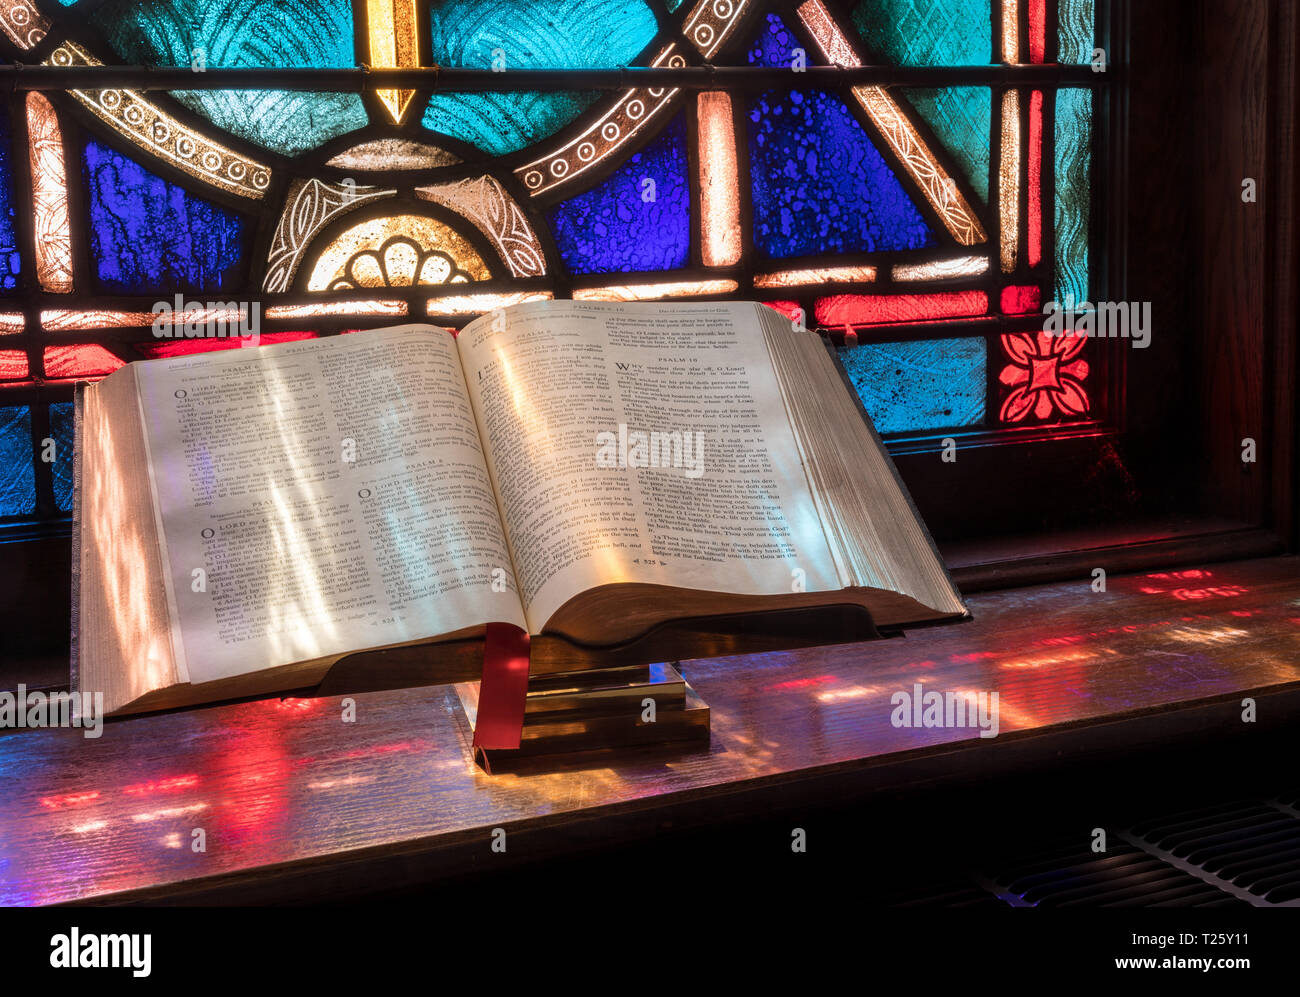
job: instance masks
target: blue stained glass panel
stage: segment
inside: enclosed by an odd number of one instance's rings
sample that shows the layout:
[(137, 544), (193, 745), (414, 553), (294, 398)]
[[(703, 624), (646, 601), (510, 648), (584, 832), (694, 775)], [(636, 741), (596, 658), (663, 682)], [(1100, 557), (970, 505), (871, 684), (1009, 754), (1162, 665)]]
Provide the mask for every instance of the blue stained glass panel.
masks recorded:
[(852, 23), (878, 61), (907, 66), (938, 66), (985, 65), (992, 61), (991, 13), (990, 0), (863, 0), (852, 12)]
[(127, 293), (181, 292), (219, 290), (233, 284), (244, 255), (246, 232), (242, 216), (192, 194), (144, 169), (138, 163), (106, 146), (90, 141), (84, 149), (84, 171), (90, 195), (90, 251), (97, 279), (104, 290)]
[(72, 511), (73, 501), (74, 410), (74, 401), (54, 403), (49, 406), (49, 416), (51, 435), (55, 442), (55, 460), (52, 467), (53, 490), (57, 507), (63, 512)]
[(0, 110), (0, 292), (13, 290), (17, 287), (21, 264), (14, 227), (13, 178), (11, 166), (11, 131), (8, 115)]
[(793, 64), (795, 56), (795, 48), (802, 48), (802, 43), (792, 34), (779, 17), (773, 14), (767, 14), (757, 36), (749, 48), (747, 56), (750, 65), (782, 69), (789, 69)]
[(884, 434), (978, 425), (984, 422), (987, 355), (986, 343), (982, 337), (865, 344), (838, 350), (850, 378), (878, 432)]
[[(832, 251), (847, 252), (917, 249), (936, 245), (935, 234), (867, 133), (841, 98), (821, 90), (764, 93), (749, 102), (749, 146), (755, 243), (762, 253), (777, 259)], [(777, 67), (790, 65), (790, 50), (797, 42), (777, 17), (771, 14), (749, 53), (750, 64)]]
[(1089, 301), (1089, 217), (1091, 206), (1091, 159), (1092, 94), (1090, 90), (1072, 88), (1057, 91), (1055, 125), (1055, 174), (1056, 178), (1055, 217), (1055, 258), (1056, 300), (1067, 308)]
[(647, 147), (630, 157), (617, 171), (596, 187), (557, 205), (547, 213), (559, 252), (569, 270), (576, 274), (668, 270), (686, 265), (690, 246), (690, 202), (685, 121), (679, 114)]
[[(147, 4), (131, 0), (111, 0), (95, 11), (91, 18), (115, 52), (127, 63), (193, 67), (198, 57), (206, 67), (344, 68), (355, 65), (353, 12), (350, 0), (280, 0), (274, 4), (252, 0), (159, 0)], [(230, 91), (173, 91), (174, 98), (239, 137), (290, 156), (305, 151), (331, 138), (366, 125), (368, 117), (358, 94), (234, 90)]]
[[(527, 0), (444, 0), (430, 7), (433, 59), (441, 66), (475, 68), (609, 68), (632, 63), (654, 38), (658, 27), (651, 9), (641, 0), (555, 0), (544, 5)], [(572, 121), (598, 97), (590, 92), (526, 92), (522, 93), (434, 94), (421, 120), (425, 127), (467, 142), (487, 152), (499, 155), (515, 151), (550, 135)]]
[(31, 416), (29, 406), (0, 407), (0, 516), (30, 515), (36, 511), (35, 481), (31, 432)]

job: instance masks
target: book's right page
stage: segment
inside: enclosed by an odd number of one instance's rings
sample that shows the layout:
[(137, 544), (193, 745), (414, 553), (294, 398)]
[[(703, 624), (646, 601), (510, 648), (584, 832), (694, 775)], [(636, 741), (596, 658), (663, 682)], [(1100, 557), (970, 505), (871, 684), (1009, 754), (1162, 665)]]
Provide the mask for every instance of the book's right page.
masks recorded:
[(773, 367), (751, 303), (619, 304), (558, 301), (527, 305), (486, 315), (463, 329), (458, 343), (531, 631), (538, 634), (558, 609), (579, 594), (602, 585), (635, 583), (750, 596), (838, 591), (844, 586), (814, 502)]

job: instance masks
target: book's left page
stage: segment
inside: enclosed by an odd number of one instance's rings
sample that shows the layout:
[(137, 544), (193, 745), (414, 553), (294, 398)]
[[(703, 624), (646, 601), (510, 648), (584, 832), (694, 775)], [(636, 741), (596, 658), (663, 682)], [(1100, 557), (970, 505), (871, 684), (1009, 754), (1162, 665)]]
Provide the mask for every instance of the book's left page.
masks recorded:
[(137, 364), (138, 393), (162, 547), (177, 669), (195, 684), (371, 648), (472, 631), (492, 621), (525, 625), (504, 536), (454, 341), (446, 331), (430, 326), (408, 326), (243, 350), (229, 350)]

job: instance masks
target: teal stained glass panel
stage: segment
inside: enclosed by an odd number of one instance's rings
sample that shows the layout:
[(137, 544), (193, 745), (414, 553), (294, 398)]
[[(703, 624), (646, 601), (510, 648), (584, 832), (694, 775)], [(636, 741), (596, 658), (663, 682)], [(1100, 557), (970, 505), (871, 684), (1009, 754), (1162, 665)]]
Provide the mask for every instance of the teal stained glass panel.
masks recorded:
[(988, 87), (948, 87), (944, 88), (910, 88), (903, 91), (907, 99), (933, 130), (961, 167), (965, 177), (984, 202), (988, 202), (988, 192), (991, 104), (990, 91)]
[[(350, 0), (282, 0), (273, 4), (251, 0), (160, 0), (148, 4), (132, 0), (111, 0), (93, 13), (92, 20), (124, 62), (191, 67), (199, 57), (207, 67), (238, 67), (341, 68), (355, 65), (353, 13)], [(175, 92), (172, 96), (225, 130), (267, 148), (293, 156), (332, 138), (365, 125), (368, 119), (360, 95), (274, 91)]]
[(1095, 45), (1095, 0), (1060, 0), (1058, 10), (1058, 61), (1062, 64), (1086, 64), (1091, 62)]
[[(634, 63), (659, 30), (653, 13), (643, 0), (557, 0), (542, 5), (526, 0), (485, 2), (481, 0), (445, 0), (430, 7), (433, 59), (441, 66), (475, 68), (611, 68)], [(421, 121), (429, 129), (465, 141), (486, 152), (499, 155), (512, 152), (545, 138), (571, 122), (599, 96), (588, 92), (529, 92), (521, 93), (434, 94)]]
[(987, 355), (986, 343), (982, 336), (935, 340), (864, 344), (839, 350), (839, 355), (856, 390), (879, 433), (888, 434), (980, 425), (984, 422)]
[(26, 406), (0, 407), (0, 516), (30, 515), (35, 512), (36, 505), (30, 408)]
[(1089, 217), (1091, 202), (1091, 173), (1092, 93), (1086, 89), (1063, 89), (1057, 92), (1055, 119), (1055, 174), (1056, 178), (1055, 219), (1056, 246), (1055, 251), (1056, 300), (1066, 307), (1089, 301)]
[(60, 511), (68, 512), (72, 510), (73, 498), (74, 401), (50, 404), (49, 411), (51, 435), (55, 443), (55, 460), (52, 466), (52, 476), (55, 501)]
[(986, 65), (992, 61), (991, 15), (990, 0), (864, 0), (853, 9), (852, 22), (877, 61), (906, 66)]

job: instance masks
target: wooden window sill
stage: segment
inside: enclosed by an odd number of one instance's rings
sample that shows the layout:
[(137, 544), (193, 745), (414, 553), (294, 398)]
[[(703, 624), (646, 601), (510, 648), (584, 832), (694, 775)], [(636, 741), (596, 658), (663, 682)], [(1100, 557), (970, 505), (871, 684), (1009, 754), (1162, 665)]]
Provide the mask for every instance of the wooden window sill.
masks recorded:
[[(713, 744), (694, 754), (655, 750), (544, 762), (518, 773), (488, 777), (471, 763), (468, 730), (451, 687), (436, 687), (358, 696), (356, 724), (343, 725), (337, 700), (263, 701), (117, 722), (98, 740), (84, 740), (79, 731), (27, 731), (0, 736), (0, 904), (95, 902), (279, 902), (357, 896), (398, 883), (431, 881), (461, 868), (485, 847), (492, 827), (528, 833), (528, 847), (509, 852), (536, 858), (573, 852), (598, 835), (632, 838), (652, 832), (669, 809), (676, 827), (799, 799), (827, 799), (945, 777), (971, 779), (1033, 760), (1049, 766), (1063, 754), (1106, 752), (1238, 727), (1243, 691), (1261, 699), (1261, 725), (1293, 722), (1300, 713), (1300, 557), (1279, 557), (1109, 579), (1106, 593), (1092, 593), (1087, 579), (972, 596), (974, 622), (872, 643), (684, 663), (682, 670), (713, 710)], [(894, 728), (890, 697), (919, 683), (936, 690), (998, 691), (1001, 733), (984, 739), (974, 730)], [(191, 853), (189, 832), (199, 826), (207, 833), (207, 853)]]

